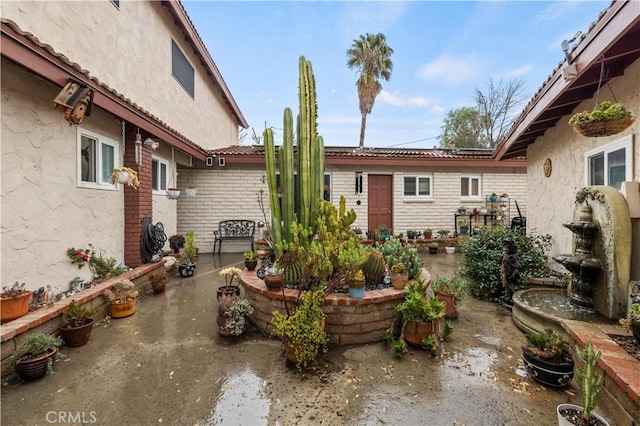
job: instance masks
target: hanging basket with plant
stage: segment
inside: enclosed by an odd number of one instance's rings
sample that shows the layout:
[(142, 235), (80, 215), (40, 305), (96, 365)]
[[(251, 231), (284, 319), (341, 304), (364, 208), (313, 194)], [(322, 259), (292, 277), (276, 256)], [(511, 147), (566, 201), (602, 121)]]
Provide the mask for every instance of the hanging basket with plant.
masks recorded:
[(112, 184), (117, 186), (118, 183), (125, 184), (137, 190), (140, 184), (137, 172), (129, 167), (115, 167), (109, 175)]
[(592, 110), (574, 114), (569, 121), (575, 132), (586, 137), (598, 137), (614, 135), (621, 132), (631, 125), (635, 119), (622, 103), (612, 103), (608, 101), (603, 101)]

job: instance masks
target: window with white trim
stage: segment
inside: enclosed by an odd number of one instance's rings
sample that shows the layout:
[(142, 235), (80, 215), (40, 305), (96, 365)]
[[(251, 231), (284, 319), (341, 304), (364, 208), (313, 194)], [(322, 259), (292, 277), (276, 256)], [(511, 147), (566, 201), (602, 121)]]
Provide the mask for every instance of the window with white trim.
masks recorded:
[(609, 185), (620, 191), (622, 181), (632, 181), (632, 160), (633, 156), (632, 147), (632, 135), (628, 135), (620, 139), (611, 143), (586, 152), (584, 157), (585, 177), (586, 185)]
[(432, 197), (432, 177), (424, 175), (422, 176), (404, 176), (404, 186), (403, 193), (405, 197)]
[(172, 74), (176, 79), (189, 94), (194, 99), (195, 88), (194, 77), (194, 69), (191, 65), (186, 57), (180, 49), (176, 42), (172, 39), (171, 43), (172, 53)]
[(78, 163), (77, 169), (79, 186), (92, 188), (111, 189), (118, 189), (112, 185), (109, 176), (116, 164), (116, 159), (120, 159), (119, 145), (116, 141), (82, 128), (78, 128), (77, 135)]
[(481, 180), (480, 176), (474, 175), (462, 175), (461, 178), (461, 198), (474, 198), (481, 199)]
[(169, 166), (167, 161), (154, 157), (152, 160), (152, 191), (164, 191), (167, 189), (167, 185), (169, 173)]

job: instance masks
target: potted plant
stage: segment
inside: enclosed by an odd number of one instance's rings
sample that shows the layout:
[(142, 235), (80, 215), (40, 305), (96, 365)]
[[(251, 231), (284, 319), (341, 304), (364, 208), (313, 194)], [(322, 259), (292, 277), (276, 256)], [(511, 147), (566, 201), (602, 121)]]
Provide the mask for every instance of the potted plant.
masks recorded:
[(40, 378), (47, 374), (53, 374), (52, 366), (54, 361), (61, 356), (58, 349), (63, 343), (62, 338), (43, 333), (35, 333), (25, 338), (12, 355), (16, 373), (24, 380), (29, 381), (35, 380)]
[(2, 322), (10, 321), (21, 317), (28, 313), (31, 296), (33, 292), (25, 289), (26, 283), (21, 284), (16, 281), (13, 286), (3, 286), (0, 296), (0, 317)]
[(365, 293), (365, 279), (363, 271), (359, 269), (352, 275), (348, 283), (349, 293), (349, 297), (356, 298), (360, 299), (364, 297)]
[(196, 267), (196, 257), (198, 249), (195, 243), (195, 239), (193, 231), (185, 232), (185, 241), (183, 249), (183, 254), (181, 257), (181, 262), (178, 267), (180, 277), (191, 277), (195, 273)]
[(188, 184), (185, 190), (187, 196), (190, 197), (195, 197), (197, 193), (197, 189), (194, 184)]
[(176, 234), (169, 237), (169, 243), (170, 247), (173, 251), (174, 254), (179, 254), (181, 248), (183, 248), (185, 241), (185, 239), (183, 235)]
[(425, 230), (424, 228), (423, 234), (425, 239), (431, 239), (432, 237), (433, 230), (430, 228), (426, 228)]
[(443, 277), (438, 277), (431, 283), (431, 287), (439, 300), (445, 303), (446, 309), (446, 313), (445, 318), (450, 320), (458, 318), (459, 314), (458, 308), (463, 300), (467, 295), (469, 291), (469, 282), (463, 278), (455, 276), (450, 277), (442, 276)]
[(405, 301), (395, 307), (396, 312), (400, 315), (402, 326), (400, 335), (403, 340), (415, 346), (427, 348), (433, 351), (437, 348), (440, 342), (447, 339), (450, 336), (452, 329), (451, 325), (445, 321), (445, 305), (434, 296), (427, 296), (425, 282), (422, 278), (411, 282), (405, 296)]
[(462, 218), (458, 223), (460, 227), (460, 234), (465, 235), (469, 233), (469, 227), (470, 223), (469, 219), (465, 218)]
[(622, 103), (612, 103), (609, 101), (603, 101), (590, 111), (585, 111), (574, 114), (569, 121), (569, 125), (571, 125), (576, 133), (586, 137), (593, 137), (608, 136), (619, 133), (631, 125), (635, 119)]
[(456, 245), (454, 241), (448, 241), (445, 246), (445, 252), (448, 254), (453, 254), (455, 253)]
[(248, 251), (250, 252), (245, 252), (242, 254), (244, 259), (244, 264), (248, 271), (254, 271), (257, 266), (258, 261), (256, 252), (254, 251)]
[(406, 269), (406, 264), (399, 262), (392, 265), (390, 269), (390, 277), (392, 285), (394, 289), (400, 290), (404, 289), (408, 281), (408, 273)]
[(435, 241), (429, 243), (428, 247), (430, 255), (431, 254), (437, 254), (438, 252), (439, 247), (439, 243)]
[(219, 312), (217, 323), (219, 327), (219, 333), (224, 336), (239, 336), (245, 332), (248, 324), (247, 318), (254, 313), (254, 309), (248, 300), (242, 297), (236, 297), (223, 312)]
[(176, 200), (180, 198), (181, 192), (178, 188), (167, 188), (166, 192), (167, 198), (171, 200)]
[(442, 239), (446, 239), (449, 238), (449, 232), (451, 232), (447, 229), (441, 229), (437, 232), (438, 234), (438, 238)]
[(418, 231), (414, 229), (411, 229), (406, 231), (407, 235), (407, 238), (412, 240), (418, 238), (419, 233), (418, 232)]
[(137, 190), (140, 184), (137, 172), (129, 167), (115, 167), (109, 175), (112, 184), (117, 186), (118, 183), (125, 184)]
[(216, 290), (219, 313), (223, 313), (230, 305), (233, 300), (239, 296), (240, 296), (239, 275), (241, 271), (239, 268), (231, 266), (223, 269), (219, 271), (219, 275), (225, 278), (225, 284)]
[(264, 260), (272, 256), (273, 256), (274, 252), (273, 248), (268, 245), (261, 244), (257, 244), (259, 245), (256, 245), (256, 254), (258, 258), (264, 262)]
[(391, 232), (388, 226), (384, 224), (380, 224), (376, 229), (376, 239), (379, 241), (385, 241), (390, 237), (391, 233)]
[(272, 266), (268, 266), (264, 268), (264, 276), (263, 280), (266, 286), (270, 290), (278, 290), (283, 287), (284, 277), (284, 269), (280, 267), (276, 264)]
[(490, 202), (494, 203), (499, 201), (499, 197), (498, 197), (497, 193), (491, 193), (490, 197), (489, 198)]
[(322, 288), (302, 294), (293, 314), (286, 315), (277, 311), (273, 311), (271, 323), (273, 327), (273, 334), (282, 340), (287, 360), (295, 363), (299, 373), (303, 373), (306, 367), (315, 360), (320, 350), (325, 350), (328, 342), (328, 338), (325, 328), (325, 314), (322, 309), (325, 297)]
[(114, 318), (123, 318), (134, 314), (136, 310), (136, 305), (138, 293), (133, 282), (127, 279), (116, 282), (104, 292), (104, 295), (110, 303), (110, 315)]
[(526, 369), (534, 380), (547, 386), (558, 388), (566, 387), (570, 382), (574, 375), (574, 361), (569, 350), (569, 345), (556, 331), (549, 329), (545, 329), (544, 332), (535, 332), (526, 334), (527, 345), (522, 346), (523, 358)]
[(91, 317), (98, 309), (88, 307), (87, 304), (82, 305), (73, 299), (67, 306), (62, 315), (65, 322), (60, 329), (60, 335), (64, 341), (66, 346), (73, 347), (82, 346), (88, 342), (94, 325), (94, 321)]
[(166, 273), (163, 271), (161, 271), (150, 275), (149, 280), (154, 294), (161, 294), (165, 292), (166, 287), (168, 283), (168, 279)]
[(557, 410), (558, 422), (560, 426), (578, 425), (578, 426), (601, 425), (608, 426), (609, 424), (604, 418), (592, 412), (597, 404), (597, 399), (603, 383), (603, 375), (596, 370), (597, 362), (601, 355), (601, 351), (596, 352), (593, 348), (592, 342), (587, 342), (585, 349), (581, 350), (576, 344), (575, 351), (577, 356), (583, 362), (584, 368), (580, 370), (576, 371), (576, 380), (582, 392), (583, 407), (572, 404), (562, 404), (558, 405)]

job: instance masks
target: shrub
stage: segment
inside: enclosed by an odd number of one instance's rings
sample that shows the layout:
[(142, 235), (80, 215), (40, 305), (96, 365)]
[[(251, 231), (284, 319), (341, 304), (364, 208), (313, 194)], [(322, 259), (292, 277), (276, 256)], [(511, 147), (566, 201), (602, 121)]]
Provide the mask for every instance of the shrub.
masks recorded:
[(379, 251), (383, 256), (387, 265), (394, 265), (402, 262), (406, 267), (406, 271), (409, 279), (415, 279), (419, 277), (422, 269), (422, 262), (419, 253), (415, 247), (404, 246), (397, 238), (389, 238), (384, 244), (379, 247)]
[(503, 240), (509, 238), (513, 240), (517, 247), (517, 255), (520, 266), (520, 275), (523, 281), (533, 277), (543, 276), (546, 272), (546, 253), (549, 249), (551, 244), (551, 236), (532, 233), (526, 234), (511, 230), (501, 226), (497, 226), (482, 231), (472, 236), (460, 249), (464, 255), (462, 270), (462, 274), (471, 281), (469, 289), (471, 295), (480, 299), (494, 301), (498, 301), (501, 291), (500, 271), (501, 267), (501, 258), (503, 251)]

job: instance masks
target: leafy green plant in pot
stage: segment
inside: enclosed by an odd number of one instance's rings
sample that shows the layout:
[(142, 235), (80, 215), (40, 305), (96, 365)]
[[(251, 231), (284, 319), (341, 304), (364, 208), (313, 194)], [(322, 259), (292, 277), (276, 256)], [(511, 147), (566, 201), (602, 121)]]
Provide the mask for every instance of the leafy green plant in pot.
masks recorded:
[(258, 254), (254, 251), (243, 252), (244, 264), (248, 271), (254, 271), (257, 266), (258, 260), (257, 255)]
[(196, 258), (198, 250), (197, 245), (196, 247), (194, 232), (190, 231), (185, 233), (185, 241), (183, 249), (183, 254), (181, 257), (181, 262), (178, 267), (180, 277), (191, 277), (195, 273), (196, 267)]
[(635, 119), (622, 103), (612, 103), (609, 101), (603, 101), (590, 111), (585, 111), (574, 114), (569, 121), (569, 125), (571, 125), (576, 133), (586, 137), (593, 137), (608, 136), (619, 133), (631, 125)]
[(286, 315), (277, 311), (273, 311), (271, 323), (273, 327), (273, 334), (281, 339), (284, 345), (286, 358), (290, 361), (295, 363), (298, 372), (302, 374), (310, 363), (314, 362), (320, 350), (326, 351), (328, 337), (325, 328), (325, 314), (322, 308), (325, 296), (322, 288), (303, 293), (300, 297), (298, 305), (292, 314)]
[(218, 315), (217, 323), (219, 327), (219, 333), (223, 336), (241, 336), (245, 331), (248, 324), (248, 317), (253, 314), (254, 309), (248, 300), (242, 297), (235, 297), (225, 310)]
[(284, 283), (284, 270), (277, 263), (272, 266), (264, 267), (264, 276), (263, 280), (266, 286), (270, 290), (277, 290), (281, 289)]
[(408, 281), (408, 273), (405, 264), (401, 262), (392, 265), (390, 269), (390, 277), (392, 285), (394, 289), (400, 290), (404, 289)]
[(469, 282), (465, 278), (454, 276), (439, 276), (431, 283), (431, 287), (439, 301), (445, 302), (446, 312), (445, 318), (449, 320), (454, 320), (458, 318), (459, 314), (458, 308), (461, 304), (463, 299), (468, 295)]
[(132, 281), (126, 279), (114, 283), (109, 289), (104, 292), (104, 295), (110, 303), (110, 315), (114, 318), (123, 318), (134, 314), (136, 310), (137, 297), (140, 293), (136, 290), (135, 285)]
[(587, 342), (585, 349), (581, 350), (576, 344), (575, 349), (577, 357), (582, 361), (584, 367), (576, 372), (576, 380), (582, 392), (583, 407), (572, 404), (560, 404), (557, 408), (557, 413), (559, 426), (608, 426), (609, 424), (604, 418), (593, 412), (597, 404), (597, 399), (603, 383), (604, 376), (596, 370), (597, 362), (601, 356), (601, 351), (595, 351), (591, 342)]
[(439, 249), (439, 243), (434, 241), (434, 242), (429, 243), (428, 247), (430, 255), (431, 254), (437, 254)]
[(77, 347), (86, 344), (90, 338), (94, 323), (92, 316), (98, 309), (87, 306), (88, 304), (81, 305), (77, 301), (73, 300), (67, 306), (62, 315), (65, 323), (60, 327), (60, 335), (64, 341), (66, 346), (71, 347)]
[(439, 301), (434, 295), (427, 296), (426, 291), (426, 285), (424, 279), (419, 279), (410, 283), (408, 291), (406, 292), (404, 302), (396, 306), (395, 309), (402, 321), (402, 326), (400, 334), (402, 339), (406, 340), (410, 344), (428, 349), (435, 353), (440, 343), (449, 338), (453, 327), (445, 319), (445, 307), (444, 303)]
[(574, 375), (574, 361), (569, 349), (569, 344), (555, 331), (551, 329), (545, 329), (544, 332), (534, 332), (526, 334), (527, 345), (522, 346), (524, 364), (530, 376), (536, 381), (544, 385), (557, 388), (562, 388), (568, 386)]
[(63, 343), (62, 338), (43, 333), (36, 333), (26, 337), (24, 341), (20, 344), (12, 355), (16, 373), (24, 380), (29, 381), (35, 380), (40, 378), (47, 374), (53, 374), (53, 362), (61, 357), (61, 355), (58, 349)]

